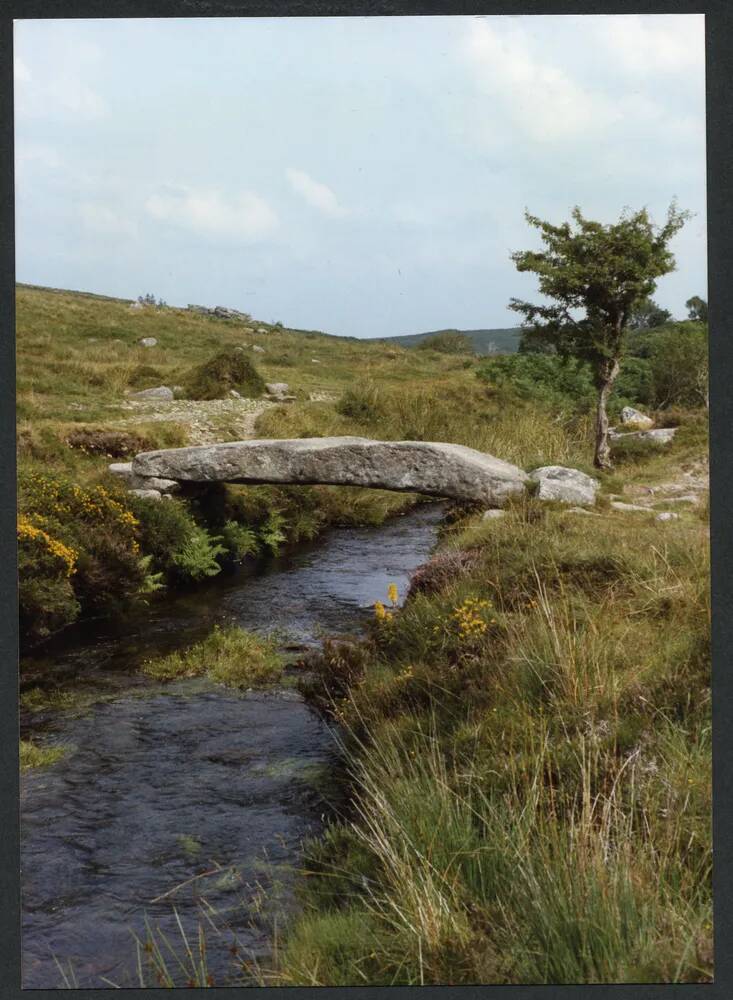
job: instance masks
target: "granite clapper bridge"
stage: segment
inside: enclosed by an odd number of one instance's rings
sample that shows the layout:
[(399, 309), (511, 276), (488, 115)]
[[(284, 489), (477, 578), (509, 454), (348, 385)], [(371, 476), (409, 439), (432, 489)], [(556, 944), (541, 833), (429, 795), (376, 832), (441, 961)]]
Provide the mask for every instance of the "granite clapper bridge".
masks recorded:
[(138, 484), (144, 487), (147, 480), (154, 489), (153, 480), (169, 481), (174, 485), (218, 483), (261, 484), (344, 485), (410, 492), (465, 501), (477, 501), (493, 507), (501, 507), (509, 497), (522, 492), (528, 477), (521, 469), (500, 459), (467, 447), (450, 443), (411, 441), (382, 441), (358, 437), (321, 437), (290, 439), (258, 439), (153, 451), (138, 454), (133, 460), (131, 470)]

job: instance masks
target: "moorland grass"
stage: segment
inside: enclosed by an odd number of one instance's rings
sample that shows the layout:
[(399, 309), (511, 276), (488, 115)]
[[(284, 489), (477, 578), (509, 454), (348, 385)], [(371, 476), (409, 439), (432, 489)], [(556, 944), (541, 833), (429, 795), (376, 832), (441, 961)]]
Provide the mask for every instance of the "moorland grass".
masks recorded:
[(236, 626), (216, 626), (206, 638), (182, 651), (176, 651), (163, 657), (147, 661), (142, 669), (145, 674), (159, 681), (168, 681), (185, 677), (206, 676), (211, 680), (231, 687), (252, 688), (273, 686), (281, 679), (283, 664), (273, 641), (256, 635)]

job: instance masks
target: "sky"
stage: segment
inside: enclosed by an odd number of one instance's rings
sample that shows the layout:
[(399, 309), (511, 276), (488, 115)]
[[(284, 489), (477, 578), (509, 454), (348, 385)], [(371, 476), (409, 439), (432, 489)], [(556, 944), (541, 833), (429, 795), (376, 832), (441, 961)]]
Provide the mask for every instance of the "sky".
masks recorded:
[(660, 280), (654, 299), (681, 319), (689, 296), (706, 294), (704, 17), (700, 15), (553, 16), (24, 20), (15, 22), (16, 195), (16, 280), (130, 298), (149, 292), (173, 305), (222, 305), (246, 311), (262, 321), (356, 337), (389, 336), (437, 329), (517, 326), (519, 318), (506, 307), (511, 297), (537, 300), (535, 277), (516, 272), (509, 253), (540, 245), (524, 211), (560, 224), (578, 204), (586, 216), (610, 224), (627, 208), (646, 208), (661, 223), (672, 198), (695, 214), (672, 244), (678, 270)]

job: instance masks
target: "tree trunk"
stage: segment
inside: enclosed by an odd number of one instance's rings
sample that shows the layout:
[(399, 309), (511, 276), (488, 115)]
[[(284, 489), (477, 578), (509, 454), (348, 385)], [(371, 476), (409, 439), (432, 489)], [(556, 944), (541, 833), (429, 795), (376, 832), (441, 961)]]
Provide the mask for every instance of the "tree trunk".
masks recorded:
[(609, 423), (607, 413), (607, 404), (614, 382), (620, 371), (620, 365), (618, 359), (614, 358), (603, 362), (599, 371), (599, 391), (596, 420), (596, 435), (594, 465), (600, 469), (612, 469), (608, 436)]

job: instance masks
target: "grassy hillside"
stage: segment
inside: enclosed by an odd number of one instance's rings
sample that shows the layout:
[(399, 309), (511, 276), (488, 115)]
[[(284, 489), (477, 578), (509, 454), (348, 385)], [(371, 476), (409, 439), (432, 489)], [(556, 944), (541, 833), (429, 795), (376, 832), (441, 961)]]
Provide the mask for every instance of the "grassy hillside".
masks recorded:
[[(669, 448), (614, 444), (615, 470), (601, 475), (597, 507), (583, 514), (524, 495), (496, 520), (471, 507), (451, 509), (436, 557), (417, 573), (404, 607), (385, 594), (363, 641), (327, 644), (303, 690), (341, 726), (347, 775), (346, 805), (306, 852), (301, 882), (302, 911), (277, 931), (278, 948), (269, 967), (256, 970), (258, 982), (281, 985), (709, 981), (712, 975), (709, 591), (706, 475), (707, 413), (701, 404), (704, 330), (679, 326), (647, 357), (630, 361), (621, 399), (655, 401), (657, 423), (679, 427)], [(223, 487), (196, 501), (132, 502), (107, 473), (106, 443), (120, 449), (186, 442), (192, 433), (188, 418), (205, 406), (216, 408), (207, 432), (225, 441), (244, 402), (178, 400), (159, 413), (128, 408), (124, 390), (149, 384), (185, 385), (188, 373), (222, 350), (258, 343), (265, 353), (244, 350), (265, 380), (290, 382), (296, 401), (256, 409), (256, 434), (275, 437), (354, 434), (393, 439), (447, 440), (484, 450), (525, 467), (563, 463), (592, 473), (593, 429), (586, 373), (534, 355), (479, 359), (198, 316), (180, 309), (130, 311), (127, 303), (21, 287), (18, 291), (18, 379), (20, 480), (21, 605), (28, 628), (42, 619), (50, 631), (79, 613), (106, 613), (161, 586), (190, 585), (232, 563), (317, 534), (325, 524), (376, 522), (411, 499), (375, 491), (320, 488)], [(197, 971), (160, 966), (165, 949), (151, 941), (141, 957), (143, 979), (185, 986)], [(198, 670), (229, 678), (229, 639), (215, 638), (194, 651)], [(231, 981), (252, 983), (252, 968), (235, 956)], [(165, 672), (188, 669), (186, 654), (158, 667)], [(150, 350), (138, 345), (148, 335), (159, 340)], [(247, 659), (236, 636), (233, 655)]]
[(521, 332), (520, 328), (477, 329), (473, 330), (458, 330), (454, 328), (449, 328), (414, 334), (386, 338), (382, 338), (385, 343), (396, 344), (408, 348), (414, 347), (429, 338), (441, 333), (452, 332), (462, 333), (471, 338), (475, 346), (476, 353), (480, 354), (497, 353), (503, 354), (516, 352)]

